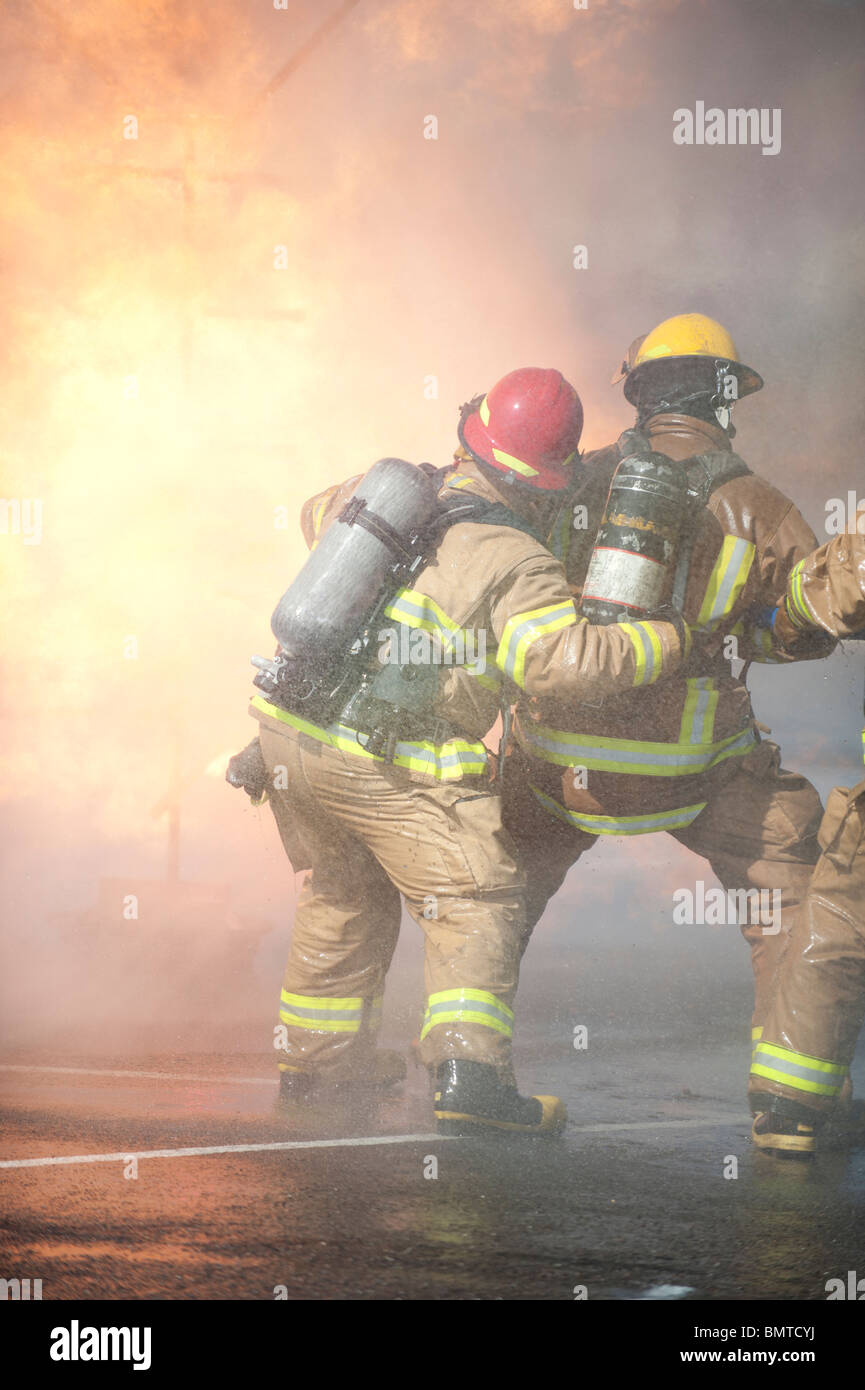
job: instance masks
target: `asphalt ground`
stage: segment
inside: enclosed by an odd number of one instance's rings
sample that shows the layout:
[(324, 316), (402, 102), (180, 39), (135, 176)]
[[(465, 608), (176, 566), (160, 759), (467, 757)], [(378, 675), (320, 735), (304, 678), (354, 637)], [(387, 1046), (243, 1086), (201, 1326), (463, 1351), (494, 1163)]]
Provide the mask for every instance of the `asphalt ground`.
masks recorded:
[[(826, 1301), (828, 1280), (865, 1270), (865, 1145), (831, 1140), (814, 1163), (779, 1162), (751, 1149), (746, 1102), (748, 988), (738, 958), (729, 976), (710, 960), (703, 971), (673, 968), (663, 952), (621, 949), (581, 961), (581, 984), (592, 1005), (574, 1017), (572, 954), (550, 949), (538, 956), (521, 989), (522, 1018), (516, 1054), (522, 1090), (557, 1092), (569, 1106), (569, 1126), (558, 1140), (507, 1138), (445, 1139), (434, 1136), (426, 1072), (410, 1065), (406, 1083), (379, 1102), (336, 1100), (280, 1111), (271, 1058), (264, 1052), (155, 1048), (148, 1052), (44, 1047), (9, 1048), (0, 1065), (2, 1107), (0, 1264), (2, 1277), (41, 1280), (42, 1300), (245, 1300)], [(388, 1019), (388, 1044), (406, 1044), (412, 1010), (398, 1007)], [(587, 1028), (587, 1047), (573, 1047), (577, 1023)]]

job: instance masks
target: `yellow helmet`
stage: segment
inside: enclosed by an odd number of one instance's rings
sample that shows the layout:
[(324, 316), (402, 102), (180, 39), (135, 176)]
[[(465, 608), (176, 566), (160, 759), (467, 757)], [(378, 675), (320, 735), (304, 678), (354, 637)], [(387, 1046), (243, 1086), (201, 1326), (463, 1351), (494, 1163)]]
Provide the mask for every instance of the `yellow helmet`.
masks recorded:
[(699, 358), (712, 359), (725, 373), (732, 373), (737, 378), (737, 394), (739, 398), (760, 390), (764, 382), (756, 371), (742, 363), (731, 335), (721, 324), (702, 314), (681, 314), (665, 320), (643, 338), (627, 367), (624, 390), (626, 398), (635, 404), (636, 388), (647, 364), (662, 360), (670, 362)]

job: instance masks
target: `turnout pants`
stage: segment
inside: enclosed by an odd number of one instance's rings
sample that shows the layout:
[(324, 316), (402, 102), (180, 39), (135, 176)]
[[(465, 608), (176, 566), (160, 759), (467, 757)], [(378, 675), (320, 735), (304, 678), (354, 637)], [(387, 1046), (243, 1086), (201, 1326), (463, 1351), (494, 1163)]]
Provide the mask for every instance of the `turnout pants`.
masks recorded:
[(865, 780), (852, 790), (837, 787), (830, 795), (820, 831), (822, 853), (784, 955), (766, 1018), (763, 1034), (754, 1051), (748, 1092), (785, 1096), (819, 1112), (832, 1109), (848, 1073), (865, 1012)]
[[(725, 891), (763, 891), (780, 904), (782, 924), (746, 923), (739, 928), (750, 946), (755, 983), (755, 1004), (752, 1019), (752, 1040), (759, 1039), (768, 1005), (773, 978), (782, 955), (784, 942), (805, 895), (820, 852), (817, 835), (823, 809), (817, 792), (805, 778), (781, 768), (779, 747), (767, 740), (738, 762), (722, 783), (711, 790), (706, 807), (688, 828), (671, 832), (679, 842), (707, 860)], [(527, 879), (527, 923), (522, 945), (525, 950), (533, 929), (570, 868), (597, 839), (550, 816), (531, 794), (531, 763), (519, 752), (510, 762), (506, 775), (503, 820), (517, 845)]]
[(396, 943), (400, 921), (400, 893), (425, 935), (426, 1011), (421, 1036), (420, 1057), (429, 1066), (450, 1058), (471, 1058), (509, 1072), (513, 1017), (524, 917), (524, 881), (515, 861), (515, 850), (501, 826), (500, 799), (476, 781), (431, 786), (410, 780), (404, 771), (318, 741), (290, 727), (277, 731), (262, 723), (261, 748), (270, 776), (270, 797), (284, 843), (297, 868), (312, 866), (300, 895), (281, 995), (284, 1052), (279, 1065), (341, 1077), (363, 1076), (371, 1070), (384, 980)]

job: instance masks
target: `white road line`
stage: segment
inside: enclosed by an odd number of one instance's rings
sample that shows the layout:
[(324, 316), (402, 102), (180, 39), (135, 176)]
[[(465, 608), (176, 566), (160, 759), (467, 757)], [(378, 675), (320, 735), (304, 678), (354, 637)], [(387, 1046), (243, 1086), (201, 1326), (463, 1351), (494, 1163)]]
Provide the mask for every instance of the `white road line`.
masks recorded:
[(104, 1069), (13, 1064), (0, 1064), (0, 1071), (48, 1073), (67, 1075), (83, 1075), (125, 1078), (137, 1078), (217, 1084), (241, 1085), (246, 1084), (272, 1087), (278, 1084), (278, 1078), (208, 1076), (178, 1073), (132, 1070), (112, 1070)]
[(323, 1140), (295, 1141), (139, 1151), (0, 1160), (0, 1169), (42, 1167), (104, 1162), (127, 1162), (132, 1159), (195, 1157), (240, 1153), (265, 1152), (342, 1147), (354, 1147), (388, 1145), (418, 1142), (426, 1143), (450, 1142), (453, 1137), (434, 1134), (415, 1134), (374, 1137), (342, 1138)]
[[(434, 1134), (414, 1134), (374, 1137), (345, 1138), (154, 1150), (0, 1160), (0, 1169), (29, 1168), (103, 1162), (126, 1162), (130, 1159), (198, 1157), (238, 1153), (267, 1152), (345, 1147), (377, 1146), (419, 1142), (423, 1143), (448, 1142), (457, 1137)], [(597, 1133), (628, 1130), (656, 1130), (707, 1127), (736, 1123), (736, 1119), (727, 1114), (696, 1119), (613, 1123), (570, 1127), (580, 1133)]]

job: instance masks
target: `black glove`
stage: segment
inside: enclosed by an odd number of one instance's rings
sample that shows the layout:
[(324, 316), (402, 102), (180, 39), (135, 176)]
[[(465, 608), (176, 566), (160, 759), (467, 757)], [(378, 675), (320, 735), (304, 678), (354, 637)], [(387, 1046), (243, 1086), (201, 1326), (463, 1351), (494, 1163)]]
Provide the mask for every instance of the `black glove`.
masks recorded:
[(261, 751), (259, 738), (255, 738), (247, 747), (229, 760), (225, 776), (227, 781), (231, 786), (245, 790), (254, 804), (259, 804), (265, 799), (268, 788), (268, 773)]

